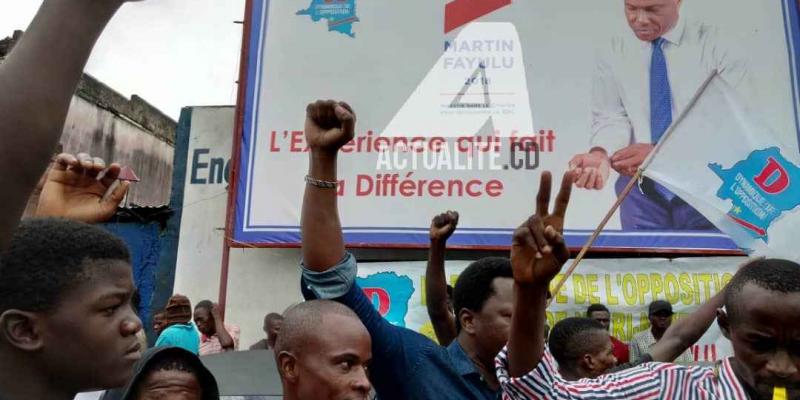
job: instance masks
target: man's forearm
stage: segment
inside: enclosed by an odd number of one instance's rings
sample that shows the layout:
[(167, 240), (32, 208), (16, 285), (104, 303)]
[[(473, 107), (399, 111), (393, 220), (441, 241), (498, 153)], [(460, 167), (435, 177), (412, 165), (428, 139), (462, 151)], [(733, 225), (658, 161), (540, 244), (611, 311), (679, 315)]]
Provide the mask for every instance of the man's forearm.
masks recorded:
[(0, 204), (0, 248), (5, 246), (24, 209), (28, 197), (43, 172), (61, 134), (71, 99), (93, 46), (107, 23), (122, 4), (122, 0), (45, 0), (22, 39), (0, 67), (0, 93), (7, 94), (0, 97), (0, 167), (6, 172), (0, 180), (6, 196)]
[[(301, 222), (303, 258), (306, 268), (319, 272), (324, 271), (340, 262), (345, 254), (345, 250), (337, 206), (337, 189), (321, 188), (307, 184), (305, 190), (303, 202)], [(336, 155), (321, 155), (310, 152), (309, 176), (314, 179), (333, 182), (337, 180)]]
[(446, 244), (442, 241), (432, 240), (430, 244), (428, 261), (426, 271), (426, 302), (429, 313), (432, 312), (447, 311), (447, 304), (446, 281), (444, 266), (445, 248)]
[(233, 339), (226, 329), (223, 322), (219, 321), (220, 322), (215, 322), (216, 333), (220, 343), (221, 347), (225, 349), (232, 349), (235, 347), (235, 343)]
[(650, 350), (650, 354), (654, 361), (666, 362), (670, 362), (674, 360), (700, 339), (714, 321), (716, 317), (716, 310), (724, 304), (724, 289), (710, 299), (697, 310), (693, 313), (671, 324), (663, 336)]
[(513, 377), (520, 377), (535, 369), (541, 360), (544, 352), (544, 332), (546, 300), (548, 289), (548, 284), (540, 283), (539, 284), (523, 285), (515, 284), (514, 288), (515, 292), (514, 307), (511, 328), (508, 345), (509, 374)]
[(453, 317), (450, 313), (447, 302), (447, 285), (444, 265), (446, 242), (441, 240), (431, 240), (429, 252), (428, 262), (426, 270), (426, 307), (439, 343), (445, 345), (452, 341), (456, 335), (455, 322)]

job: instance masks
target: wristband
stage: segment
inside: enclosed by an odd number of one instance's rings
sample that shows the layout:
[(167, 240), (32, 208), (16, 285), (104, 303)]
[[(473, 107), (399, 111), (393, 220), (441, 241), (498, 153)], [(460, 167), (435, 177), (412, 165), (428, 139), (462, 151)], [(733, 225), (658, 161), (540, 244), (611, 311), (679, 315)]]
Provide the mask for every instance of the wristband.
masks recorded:
[(334, 189), (338, 187), (338, 182), (334, 181), (328, 181), (320, 180), (313, 178), (306, 174), (305, 179), (306, 183), (319, 188), (328, 189)]

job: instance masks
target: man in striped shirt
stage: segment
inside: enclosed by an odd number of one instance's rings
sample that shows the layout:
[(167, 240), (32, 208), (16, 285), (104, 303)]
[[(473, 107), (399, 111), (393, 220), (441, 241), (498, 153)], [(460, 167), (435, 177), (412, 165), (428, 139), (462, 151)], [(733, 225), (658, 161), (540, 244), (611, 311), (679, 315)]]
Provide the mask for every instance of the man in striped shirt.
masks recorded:
[[(719, 292), (694, 312), (670, 325), (659, 341), (647, 348), (636, 361), (621, 363), (615, 366), (607, 361), (610, 357), (608, 353), (614, 347), (605, 327), (595, 319), (583, 318), (568, 318), (557, 323), (548, 341), (550, 352), (558, 366), (558, 372), (565, 380), (578, 380), (582, 378), (595, 378), (601, 375), (622, 371), (650, 362), (674, 362), (695, 343), (700, 339), (716, 319), (716, 310), (724, 305), (724, 290)], [(598, 334), (605, 332), (605, 336)]]
[(545, 321), (546, 294), (551, 282), (570, 255), (561, 235), (569, 194), (560, 193), (554, 214), (549, 214), (549, 178), (537, 197), (537, 212), (514, 232), (511, 255), (515, 283), (515, 299), (509, 343), (496, 359), (496, 370), (503, 389), (504, 399), (759, 399), (771, 399), (775, 388), (786, 388), (790, 399), (800, 399), (800, 280), (800, 265), (790, 261), (776, 259), (756, 260), (742, 267), (725, 290), (725, 310), (717, 310), (718, 322), (724, 335), (731, 340), (735, 356), (724, 360), (711, 367), (689, 367), (668, 363), (646, 363), (618, 373), (570, 382), (560, 376), (555, 362), (540, 334)]

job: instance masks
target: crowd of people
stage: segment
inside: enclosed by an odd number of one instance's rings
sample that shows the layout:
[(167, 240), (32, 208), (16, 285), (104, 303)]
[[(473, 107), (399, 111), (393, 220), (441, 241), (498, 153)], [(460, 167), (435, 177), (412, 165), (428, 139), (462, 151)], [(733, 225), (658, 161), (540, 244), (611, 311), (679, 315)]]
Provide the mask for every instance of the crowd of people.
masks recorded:
[[(306, 301), (264, 318), (265, 339), (250, 348), (271, 349), (287, 399), (400, 399), (745, 399), (800, 398), (800, 265), (782, 259), (755, 259), (743, 264), (725, 289), (690, 315), (671, 324), (672, 308), (667, 301), (655, 301), (649, 306), (650, 329), (635, 337), (628, 347), (609, 335), (610, 313), (604, 305), (590, 305), (585, 317), (560, 320), (546, 333), (546, 311), (550, 285), (571, 255), (562, 235), (574, 179), (572, 171), (565, 173), (551, 211), (552, 174), (543, 171), (534, 210), (514, 232), (509, 257), (482, 258), (468, 265), (449, 292), (444, 273), (446, 241), (458, 226), (458, 213), (451, 211), (433, 217), (427, 286), (428, 308), (438, 341), (384, 320), (356, 282), (358, 260), (346, 250), (338, 212), (337, 168), (340, 149), (355, 136), (356, 113), (347, 103), (329, 100), (308, 104), (305, 135), (310, 151), (301, 222), (302, 238), (301, 291)], [(45, 0), (27, 33), (0, 68), (0, 164), (6, 172), (0, 176), (5, 195), (0, 207), (0, 398), (12, 400), (42, 399), (71, 400), (80, 392), (103, 390), (107, 399), (219, 399), (217, 380), (197, 356), (239, 349), (239, 328), (224, 322), (220, 308), (209, 301), (199, 301), (193, 308), (187, 296), (173, 295), (163, 311), (153, 316), (153, 329), (158, 336), (155, 347), (147, 349), (139, 316), (129, 250), (119, 238), (94, 224), (111, 216), (128, 188), (115, 182), (120, 166), (83, 154), (61, 154), (48, 162), (58, 140), (71, 97), (91, 49), (107, 22), (123, 4), (122, 0)], [(689, 365), (686, 352), (716, 320), (735, 354), (710, 366)], [(29, 196), (44, 172), (45, 180), (35, 218), (19, 221)]]

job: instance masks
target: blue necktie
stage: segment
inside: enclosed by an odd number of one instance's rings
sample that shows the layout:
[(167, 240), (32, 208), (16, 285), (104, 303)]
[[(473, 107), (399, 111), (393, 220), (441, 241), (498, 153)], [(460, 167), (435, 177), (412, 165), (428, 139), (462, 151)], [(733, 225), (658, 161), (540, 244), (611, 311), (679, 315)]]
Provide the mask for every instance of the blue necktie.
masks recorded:
[[(652, 42), (652, 52), (650, 70), (650, 116), (651, 138), (653, 144), (657, 144), (672, 122), (672, 101), (671, 90), (668, 75), (666, 62), (662, 47), (665, 39), (659, 38)], [(669, 201), (673, 199), (675, 195), (661, 185), (656, 183), (655, 188), (657, 192)]]

